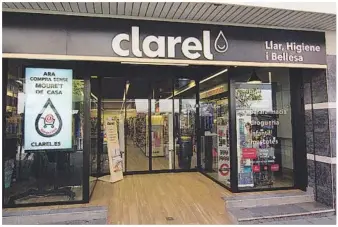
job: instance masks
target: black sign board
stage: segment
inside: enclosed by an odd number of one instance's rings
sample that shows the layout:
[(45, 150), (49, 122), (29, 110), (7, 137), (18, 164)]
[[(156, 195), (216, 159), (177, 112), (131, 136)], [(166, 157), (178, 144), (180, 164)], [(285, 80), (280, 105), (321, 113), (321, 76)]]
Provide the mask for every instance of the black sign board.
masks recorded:
[(202, 61), (223, 61), (269, 63), (308, 64), (326, 64), (325, 41), (325, 34), (321, 32), (295, 31), (274, 29), (256, 28), (203, 24), (119, 19), (48, 15), (3, 13), (3, 53), (22, 53), (91, 56), (112, 57), (171, 59)]

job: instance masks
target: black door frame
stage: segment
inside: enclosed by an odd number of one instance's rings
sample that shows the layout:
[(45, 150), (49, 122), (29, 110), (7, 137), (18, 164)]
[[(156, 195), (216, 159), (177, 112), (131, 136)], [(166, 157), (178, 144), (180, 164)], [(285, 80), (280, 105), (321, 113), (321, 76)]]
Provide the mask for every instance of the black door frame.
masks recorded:
[[(68, 62), (66, 67), (72, 66), (74, 73), (81, 73), (85, 84), (84, 93), (85, 100), (84, 105), (85, 118), (84, 121), (84, 129), (83, 164), (83, 199), (76, 201), (65, 201), (16, 205), (10, 206), (3, 204), (3, 208), (16, 207), (54, 205), (88, 203), (90, 198), (89, 191), (89, 167), (90, 163), (89, 154), (91, 148), (90, 139), (90, 104), (91, 86), (90, 76), (91, 62)], [(298, 76), (303, 74), (303, 69), (289, 69), (290, 75), (290, 80), (292, 120), (292, 125), (293, 135), (304, 135), (305, 120), (304, 115), (303, 82), (303, 78)], [(231, 155), (230, 159), (231, 167), (231, 188), (227, 188), (233, 192), (238, 192), (237, 155), (237, 150), (236, 119), (235, 92), (235, 85), (236, 67), (229, 67), (229, 82), (228, 87), (229, 91), (229, 102), (230, 138), (231, 147), (230, 149)], [(284, 188), (259, 189), (247, 190), (242, 190), (239, 192), (256, 191), (283, 190), (294, 188), (305, 190), (307, 185), (306, 145), (304, 137), (297, 138), (293, 137), (293, 150), (299, 153), (294, 152), (294, 187)], [(198, 145), (197, 150), (198, 168), (186, 170), (182, 169), (162, 170), (151, 170), (150, 165), (148, 171), (126, 172), (125, 175), (133, 174), (154, 173), (181, 172), (200, 172), (207, 176), (201, 169), (200, 130), (200, 123), (198, 119), (196, 126), (195, 132), (198, 137), (197, 140)], [(65, 68), (64, 62), (57, 61), (27, 60), (30, 66), (52, 68)], [(196, 78), (190, 78), (195, 80), (196, 86), (194, 87), (196, 96), (196, 118), (199, 119), (199, 80)], [(7, 78), (3, 78), (3, 104), (7, 103), (6, 102)], [(7, 68), (9, 59), (3, 59), (3, 75), (7, 74)], [(3, 115), (3, 122), (5, 126), (5, 118)], [(133, 78), (123, 77), (127, 80)], [(3, 126), (3, 139), (5, 134)], [(4, 111), (5, 105), (2, 106)], [(174, 96), (174, 88), (172, 91)], [(300, 166), (300, 163), (305, 164)]]
[[(152, 141), (151, 136), (148, 136), (149, 151), (148, 162), (148, 170), (128, 171), (128, 161), (127, 163), (128, 150), (126, 144), (126, 138), (125, 142), (124, 160), (125, 170), (122, 175), (146, 174), (159, 173), (184, 172), (197, 172), (199, 167), (201, 166), (200, 147), (200, 139), (198, 138), (200, 130), (199, 113), (199, 78), (191, 79), (195, 81), (196, 86), (192, 88), (195, 92), (196, 96), (195, 117), (195, 131), (197, 147), (197, 153), (196, 151), (197, 161), (197, 166), (190, 169), (177, 169), (175, 163), (176, 155), (174, 152), (173, 165), (173, 169), (169, 169), (153, 170), (152, 159)], [(98, 126), (97, 131), (98, 142), (97, 155), (98, 162), (97, 163), (97, 172), (96, 176), (100, 177), (108, 173), (103, 173), (100, 165), (101, 155), (103, 151), (103, 139), (101, 135), (102, 128), (100, 123), (102, 119), (100, 114), (98, 114), (97, 122)], [(151, 89), (153, 85), (153, 76), (143, 78), (146, 80), (149, 87), (148, 102), (148, 111), (147, 115), (148, 119), (148, 128), (147, 126), (148, 133), (151, 133), (152, 126), (151, 121), (151, 115), (152, 117), (151, 108), (151, 102), (152, 96)], [(99, 81), (100, 87), (97, 97), (99, 102), (98, 107), (102, 107), (102, 84), (105, 77), (101, 75), (96, 73), (98, 75), (96, 79)], [(175, 81), (179, 78), (189, 78), (182, 76), (172, 76), (170, 77), (164, 77), (164, 79), (170, 79), (172, 82), (172, 94), (174, 98), (174, 86)], [(122, 77), (125, 82), (129, 81), (129, 82), (136, 78), (132, 76), (125, 75), (116, 77), (113, 76), (108, 78), (116, 78), (121, 79)], [(173, 112), (174, 110), (174, 99), (173, 99)], [(126, 117), (126, 105), (125, 107), (125, 119)], [(173, 145), (175, 148), (175, 140)], [(173, 119), (175, 116), (173, 113)], [(173, 123), (175, 124), (174, 118)]]
[[(289, 68), (290, 91), (291, 101), (291, 118), (292, 128), (293, 160), (293, 187), (282, 187), (258, 189), (251, 189), (239, 190), (238, 185), (238, 165), (237, 142), (237, 132), (236, 109), (236, 85), (237, 67), (230, 66), (228, 72), (228, 79), (229, 101), (228, 109), (229, 111), (229, 122), (230, 158), (230, 187), (214, 179), (201, 169), (200, 172), (211, 180), (234, 193), (264, 191), (299, 189), (305, 191), (308, 184), (307, 179), (307, 162), (306, 151), (305, 128), (305, 119), (303, 83), (303, 75), (304, 69), (297, 69)], [(305, 135), (300, 137), (295, 135)]]
[(236, 83), (235, 79), (236, 75), (236, 67), (229, 67), (229, 85), (230, 95), (229, 99), (230, 103), (229, 108), (229, 117), (230, 125), (229, 129), (230, 133), (230, 150), (231, 158), (230, 156), (231, 173), (230, 171), (231, 179), (231, 191), (235, 193), (242, 192), (267, 191), (280, 190), (297, 189), (306, 190), (307, 182), (306, 148), (305, 136), (297, 137), (294, 135), (305, 135), (305, 130), (304, 101), (302, 93), (302, 69), (289, 69), (290, 92), (291, 100), (291, 114), (293, 153), (293, 186), (289, 187), (281, 187), (258, 189), (251, 189), (239, 190), (238, 185), (238, 165), (237, 142), (237, 132), (236, 109)]
[[(19, 59), (23, 61), (20, 65), (22, 77), (23, 79), (25, 75), (24, 72), (26, 67), (39, 68), (68, 69), (73, 69), (73, 79), (77, 77), (77, 75), (83, 75), (82, 79), (84, 82), (84, 86), (83, 90), (84, 94), (84, 119), (83, 126), (84, 130), (83, 152), (82, 185), (82, 200), (66, 201), (45, 202), (39, 203), (15, 204), (4, 204), (4, 193), (2, 198), (3, 202), (3, 208), (33, 207), (41, 206), (62, 205), (78, 204), (89, 203), (90, 196), (89, 193), (89, 166), (90, 138), (90, 114), (89, 116), (90, 108), (90, 81), (89, 67), (90, 63), (85, 61), (70, 61), (66, 62), (60, 61), (53, 61), (33, 59)], [(3, 102), (3, 113), (6, 113), (6, 100), (7, 86), (8, 80), (7, 76), (9, 69), (9, 61), (16, 60), (8, 58), (3, 58), (3, 82), (2, 86), (3, 90)], [(2, 136), (4, 142), (6, 128), (2, 126)], [(5, 126), (6, 122), (5, 114), (3, 114), (3, 126)], [(4, 188), (4, 170), (3, 172), (3, 190)], [(3, 148), (5, 148), (5, 143), (3, 143)], [(4, 158), (3, 160), (3, 167), (4, 165)]]

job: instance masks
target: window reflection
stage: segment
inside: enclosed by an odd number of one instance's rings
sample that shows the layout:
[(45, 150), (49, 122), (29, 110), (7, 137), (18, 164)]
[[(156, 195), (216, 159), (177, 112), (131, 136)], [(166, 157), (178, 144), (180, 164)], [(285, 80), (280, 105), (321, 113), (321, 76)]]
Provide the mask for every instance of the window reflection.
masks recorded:
[(293, 185), (292, 132), (291, 127), (290, 92), (290, 84), (287, 70), (279, 69), (272, 70), (268, 69), (259, 69), (256, 73), (261, 82), (251, 83), (250, 78), (250, 72), (243, 72), (243, 76), (237, 79), (236, 88), (236, 112), (237, 134), (238, 177), (238, 186), (240, 190), (251, 188), (292, 187)]
[(4, 204), (9, 205), (35, 203), (67, 201), (82, 200), (83, 144), (84, 102), (83, 90), (84, 84), (82, 79), (73, 76), (72, 118), (71, 119), (72, 129), (71, 133), (72, 137), (65, 139), (71, 141), (72, 149), (62, 150), (40, 150), (34, 151), (26, 149), (24, 143), (24, 139), (25, 133), (28, 133), (35, 128), (24, 128), (25, 102), (27, 91), (21, 60), (9, 60), (9, 66), (8, 81), (5, 120), (6, 118), (6, 126), (4, 138), (5, 147), (3, 152), (4, 164)]
[(176, 80), (174, 94), (175, 124), (175, 163), (176, 169), (187, 169), (196, 168), (197, 164), (197, 139), (195, 131), (196, 99), (196, 87), (195, 81), (189, 79), (181, 78)]
[(151, 114), (152, 134), (152, 170), (174, 169), (174, 161), (173, 142), (174, 144), (173, 135), (173, 98), (172, 96), (173, 92), (172, 79), (171, 78), (158, 80), (152, 82)]
[(200, 121), (202, 137), (201, 135), (202, 168), (205, 173), (219, 182), (230, 187), (230, 152), (229, 129), (229, 113), (228, 108), (229, 104), (228, 79), (227, 70), (223, 69), (217, 73), (210, 76), (210, 75), (202, 79), (200, 85)]

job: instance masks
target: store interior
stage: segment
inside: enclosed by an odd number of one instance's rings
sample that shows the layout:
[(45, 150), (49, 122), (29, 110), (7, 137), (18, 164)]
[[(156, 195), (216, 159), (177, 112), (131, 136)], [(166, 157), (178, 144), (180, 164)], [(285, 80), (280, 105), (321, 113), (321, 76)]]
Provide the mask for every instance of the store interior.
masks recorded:
[[(123, 173), (180, 170), (184, 171), (197, 170), (197, 147), (200, 140), (201, 162), (202, 172), (211, 178), (227, 187), (231, 187), (230, 170), (230, 152), (228, 67), (220, 66), (162, 65), (147, 65), (112, 63), (97, 63), (92, 65), (90, 84), (91, 99), (90, 104), (91, 139), (90, 160), (90, 193), (94, 188), (95, 182), (99, 176), (110, 174), (106, 129), (106, 122), (113, 121), (117, 124), (116, 141), (123, 163)], [(293, 157), (290, 94), (290, 85), (288, 69), (274, 68), (266, 68), (236, 67), (235, 87), (236, 91), (236, 132), (231, 132), (237, 134), (238, 184), (239, 190), (293, 187)], [(65, 201), (79, 201), (83, 199), (83, 189), (84, 87), (84, 79), (82, 74), (73, 74), (73, 139), (74, 149), (70, 152), (55, 151), (26, 152), (23, 143), (24, 133), (28, 131), (23, 129), (23, 120), (25, 112), (25, 79), (22, 67), (31, 61), (9, 60), (8, 73), (6, 111), (5, 148), (3, 154), (5, 177), (4, 204), (20, 204)], [(197, 136), (196, 122), (200, 124), (200, 137)], [(64, 67), (72, 67), (72, 62), (64, 62)], [(199, 93), (199, 104), (197, 97)]]
[[(113, 119), (117, 121), (119, 130), (123, 135), (119, 135), (119, 145), (124, 162), (124, 172), (134, 172), (158, 170), (187, 170), (196, 169), (197, 163), (196, 110), (196, 96), (197, 88), (195, 79), (203, 80), (223, 71), (225, 67), (197, 66), (155, 66), (121, 64), (119, 71), (120, 76), (133, 72), (126, 77), (91, 77), (91, 117), (93, 122), (98, 122), (98, 115), (101, 114), (101, 127), (103, 139), (103, 150), (98, 166), (97, 161), (97, 156), (93, 155), (92, 163), (100, 168), (100, 172), (104, 174), (109, 173), (108, 155), (105, 134), (105, 121)], [(92, 144), (96, 144), (97, 138), (97, 124), (92, 124), (93, 140)], [(199, 84), (210, 83), (213, 77)], [(101, 111), (98, 111), (99, 106), (98, 101), (101, 100)], [(149, 136), (151, 136), (152, 147), (149, 146), (150, 142)]]

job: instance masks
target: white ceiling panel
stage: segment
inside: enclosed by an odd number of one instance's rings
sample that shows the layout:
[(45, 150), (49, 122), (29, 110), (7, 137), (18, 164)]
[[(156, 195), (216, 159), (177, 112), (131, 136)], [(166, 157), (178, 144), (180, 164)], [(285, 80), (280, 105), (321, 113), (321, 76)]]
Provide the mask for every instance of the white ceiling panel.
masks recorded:
[(284, 10), (279, 10), (281, 11), (272, 17), (267, 21), (265, 22), (269, 25), (273, 25), (276, 22), (281, 20), (282, 18), (287, 17), (288, 14), (290, 14), (290, 11)]
[(267, 17), (270, 13), (274, 11), (274, 9), (267, 9), (263, 11), (260, 14), (255, 17), (252, 17), (248, 23), (251, 24), (255, 24), (255, 22), (256, 22), (263, 18), (267, 18)]
[(212, 14), (212, 12), (214, 12), (217, 7), (216, 5), (212, 4), (211, 4), (209, 8), (205, 11), (199, 19), (201, 21), (205, 21), (208, 16)]
[[(39, 2), (37, 3), (42, 10), (49, 10), (48, 5), (47, 7), (46, 3), (42, 2), (41, 3)], [(18, 4), (22, 5), (20, 3), (16, 3), (16, 5), (20, 5)]]
[[(25, 8), (29, 10), (32, 9), (34, 8), (32, 7), (31, 4), (28, 3), (30, 2), (21, 2), (21, 3)], [(3, 4), (8, 6), (8, 1), (7, 3), (3, 3)]]
[[(46, 2), (46, 4), (49, 10), (53, 11), (57, 11), (57, 10), (54, 4), (52, 3), (54, 2)], [(85, 12), (87, 12), (86, 10)]]
[(169, 19), (173, 19), (173, 17), (176, 12), (182, 3), (178, 2), (175, 2), (170, 8), (170, 9), (166, 17), (167, 18)]
[(105, 14), (109, 14), (109, 8), (110, 10), (109, 3), (108, 2), (104, 2), (103, 4), (102, 2), (102, 13)]
[(133, 3), (132, 4), (132, 16), (137, 17), (139, 13), (139, 8), (140, 10), (141, 3), (135, 3), (137, 2)]
[(57, 10), (57, 11), (64, 12), (65, 11), (61, 3), (59, 2), (55, 2), (53, 3)]
[(188, 3), (187, 7), (186, 7), (181, 16), (181, 19), (185, 18), (183, 19), (187, 18), (187, 17), (192, 10), (193, 10), (196, 5), (195, 3)]
[(301, 18), (305, 16), (306, 14), (306, 12), (300, 12), (302, 13), (296, 12), (295, 11), (293, 15), (291, 14), (286, 17), (285, 17), (279, 21), (278, 20), (278, 24), (285, 26), (286, 26), (291, 23), (295, 21), (296, 20), (298, 19), (296, 18)]
[(205, 20), (208, 21), (213, 21), (211, 20), (217, 16), (217, 15), (221, 13), (221, 11), (227, 6), (225, 5), (218, 5), (214, 11), (213, 11), (208, 15), (207, 16)]
[(224, 22), (222, 21), (224, 21), (230, 16), (239, 8), (241, 7), (239, 6), (232, 5), (229, 9), (225, 11), (225, 14), (221, 15), (223, 16), (219, 18), (218, 21)]
[(65, 11), (70, 12), (72, 12), (72, 10), (69, 3), (67, 2), (63, 2), (61, 3), (63, 7), (65, 10)]
[(254, 8), (252, 7), (244, 7), (246, 8), (239, 13), (235, 15), (234, 16), (232, 20), (232, 21), (236, 23), (237, 21), (241, 19), (246, 15), (252, 11), (253, 11)]
[(246, 7), (242, 6), (241, 6), (238, 8), (229, 15), (227, 15), (229, 16), (222, 21), (226, 21), (230, 22), (228, 21), (233, 21), (233, 20), (235, 17), (246, 9)]
[[(37, 3), (35, 2), (30, 2), (30, 6), (31, 5), (33, 9), (38, 10), (40, 10), (41, 9)], [(15, 5), (13, 3), (9, 3), (7, 4), (12, 4)]]
[[(23, 3), (17, 2), (12, 3), (14, 4), (16, 8), (21, 9), (27, 9), (21, 4)], [(47, 9), (48, 9), (48, 8), (47, 7)]]
[(127, 16), (131, 16), (132, 14), (132, 3), (126, 3), (125, 6), (125, 15)]
[(168, 14), (171, 8), (171, 6), (175, 3), (170, 2), (166, 2), (164, 6), (160, 15), (160, 18), (166, 18), (166, 17)]
[(142, 2), (139, 10), (138, 16), (143, 17), (147, 16), (146, 15), (146, 14), (149, 4), (148, 2)]
[(85, 15), (93, 17), (97, 16), (118, 17), (134, 19), (152, 19), (168, 21), (188, 21), (201, 23), (205, 22), (209, 23), (237, 25), (244, 26), (272, 27), (289, 29), (320, 30), (336, 31), (336, 15), (322, 12), (315, 12), (276, 8), (242, 4), (237, 5), (229, 3), (218, 4), (198, 2), (107, 2), (18, 2), (2, 2), (3, 11), (10, 12), (36, 12), (48, 14), (48, 13), (74, 15)]
[(117, 5), (117, 14), (120, 15), (124, 15), (125, 7), (125, 3), (123, 2), (118, 2)]
[(199, 10), (194, 16), (192, 19), (195, 20), (199, 20), (202, 16), (207, 9), (208, 11), (208, 8), (213, 4), (205, 3), (203, 5)]
[(162, 11), (165, 4), (164, 2), (160, 2), (158, 3), (157, 3), (153, 16), (153, 17), (158, 18), (160, 15)]
[(156, 7), (157, 3), (149, 3), (148, 8), (146, 12), (146, 17), (152, 17), (154, 13), (154, 11)]
[(261, 8), (257, 8), (254, 12), (255, 13), (248, 13), (248, 15), (247, 15), (240, 20), (240, 22), (237, 23), (249, 24), (250, 21), (253, 21), (251, 20), (259, 16), (263, 13), (265, 9)]
[(95, 2), (94, 5), (94, 12), (98, 14), (102, 14), (102, 4), (99, 2)]
[(182, 3), (178, 9), (176, 11), (173, 17), (173, 19), (180, 19), (183, 13), (186, 9), (189, 4), (190, 3)]
[(7, 6), (5, 7), (10, 8), (15, 8), (13, 9), (18, 8), (14, 3), (8, 2), (4, 4)]
[(212, 18), (210, 18), (210, 21), (218, 22), (220, 19), (221, 18), (225, 15), (228, 11), (229, 10), (234, 6), (231, 5), (226, 5), (219, 13)]
[(204, 3), (200, 3), (194, 4), (196, 3), (190, 3), (195, 5), (194, 6), (191, 11), (187, 14), (187, 16), (181, 18), (183, 19), (192, 20), (197, 13), (199, 12), (202, 7), (203, 7)]
[(83, 2), (78, 2), (80, 3), (76, 3), (78, 4), (80, 13), (87, 13), (87, 11), (86, 4)]
[(117, 14), (117, 3), (115, 2), (111, 2), (109, 3), (110, 9), (109, 13), (110, 11), (110, 14), (115, 15)]

